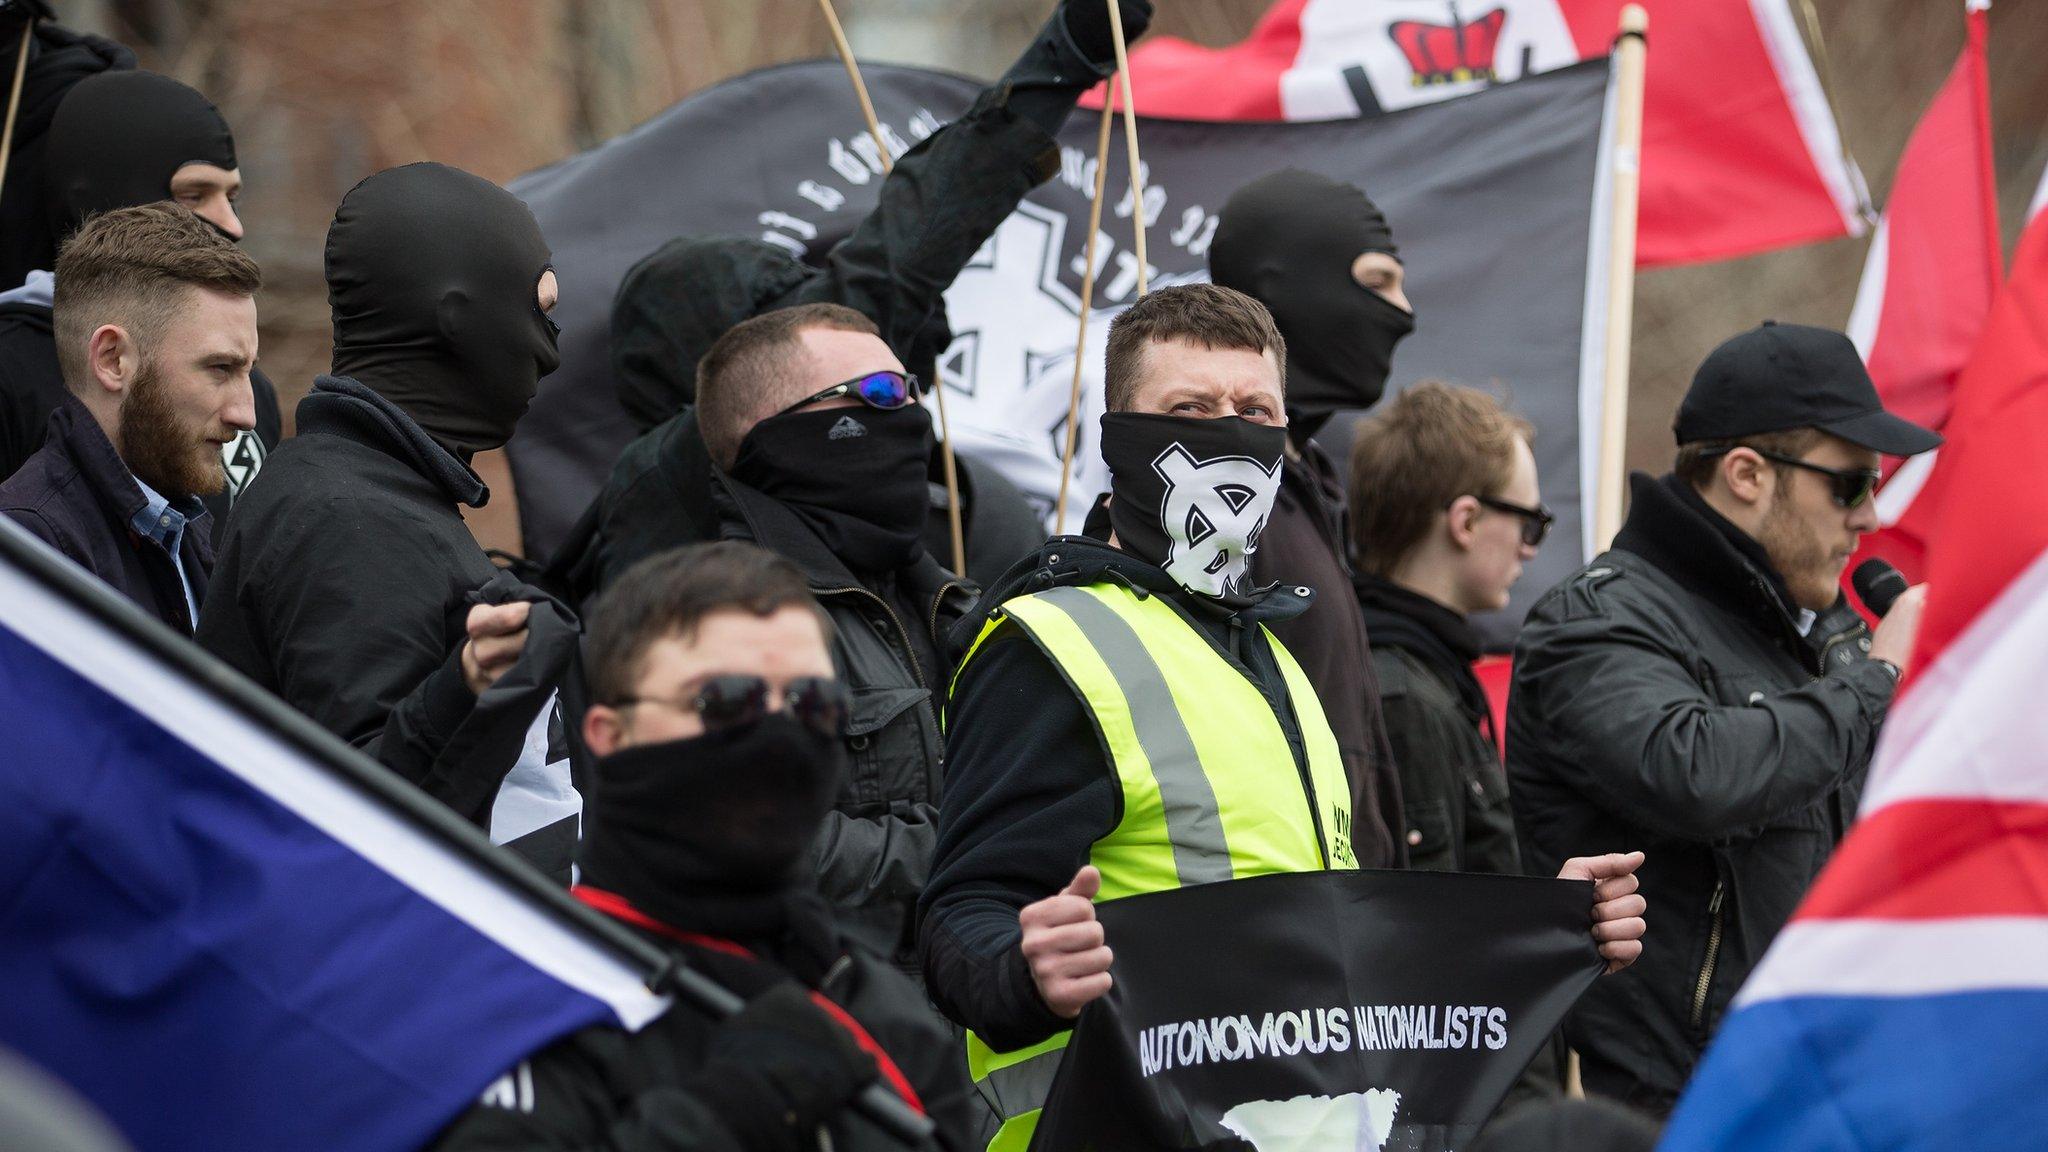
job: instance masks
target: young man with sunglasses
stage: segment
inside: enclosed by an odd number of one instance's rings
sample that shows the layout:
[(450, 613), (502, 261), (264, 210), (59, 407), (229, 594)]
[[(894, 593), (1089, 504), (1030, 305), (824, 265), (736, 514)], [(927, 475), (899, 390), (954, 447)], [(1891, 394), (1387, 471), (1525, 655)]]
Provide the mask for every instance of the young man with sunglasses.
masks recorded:
[(1401, 774), (1404, 839), (1413, 868), (1519, 874), (1505, 778), (1490, 707), (1471, 665), (1483, 653), (1470, 614), (1503, 609), (1525, 563), (1533, 559), (1553, 520), (1541, 503), (1528, 423), (1479, 390), (1423, 381), (1385, 404), (1357, 429), (1351, 461), (1351, 506), (1358, 601), (1374, 640), (1372, 654), (1388, 733)]
[(1882, 455), (1905, 457), (1935, 449), (1941, 437), (1885, 412), (1858, 354), (1846, 336), (1825, 329), (1769, 323), (1726, 341), (1704, 360), (1678, 412), (1675, 472), (1660, 479), (1633, 476), (1631, 511), (1612, 548), (1546, 595), (1532, 610), (1517, 649), (1506, 746), (1515, 817), (1526, 869), (1538, 874), (1588, 844), (1626, 843), (1648, 852), (1642, 887), (1656, 906), (1641, 964), (1588, 992), (1566, 1025), (1588, 1090), (1657, 1112), (1668, 1112), (1737, 989), (1793, 910), (1852, 819), (1879, 728), (1911, 654), (1925, 589), (1905, 592), (1872, 634), (1845, 602), (1838, 580), (1861, 535), (1880, 526), (1871, 497)]
[(511, 1070), (441, 1137), (438, 1149), (568, 1148), (667, 1149), (903, 1148), (846, 1112), (854, 1095), (879, 1078), (920, 1107), (938, 1126), (929, 1148), (966, 1147), (969, 1091), (955, 1045), (913, 981), (854, 939), (811, 889), (809, 843), (845, 783), (849, 692), (834, 670), (828, 622), (795, 565), (749, 543), (721, 542), (663, 553), (632, 567), (591, 613), (587, 663), (592, 702), (581, 723), (585, 742), (598, 759), (589, 795), (576, 896), (748, 1001), (736, 1016), (717, 1022), (682, 1004), (635, 1034), (597, 1025), (562, 1039)]
[(752, 541), (796, 563), (834, 625), (832, 658), (853, 697), (844, 744), (852, 772), (818, 835), (812, 862), (820, 889), (851, 931), (913, 972), (911, 913), (929, 871), (934, 846), (942, 747), (935, 696), (946, 688), (952, 665), (941, 638), (968, 608), (973, 593), (927, 552), (923, 538), (929, 507), (926, 465), (933, 441), (930, 413), (917, 402), (921, 388), (864, 315), (838, 304), (810, 304), (772, 311), (735, 325), (699, 362), (696, 420), (707, 455), (715, 539)]

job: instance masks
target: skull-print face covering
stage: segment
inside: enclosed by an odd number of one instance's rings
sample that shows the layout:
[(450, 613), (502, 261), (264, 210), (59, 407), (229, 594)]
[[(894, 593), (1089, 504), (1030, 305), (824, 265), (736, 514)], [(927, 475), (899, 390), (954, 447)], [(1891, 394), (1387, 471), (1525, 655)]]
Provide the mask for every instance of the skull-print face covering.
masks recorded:
[(1120, 411), (1102, 416), (1102, 453), (1112, 474), (1110, 521), (1121, 549), (1160, 567), (1187, 590), (1228, 602), (1244, 603), (1251, 589), (1251, 561), (1279, 491), (1286, 433), (1283, 427), (1254, 423), (1239, 417), (1193, 418)]

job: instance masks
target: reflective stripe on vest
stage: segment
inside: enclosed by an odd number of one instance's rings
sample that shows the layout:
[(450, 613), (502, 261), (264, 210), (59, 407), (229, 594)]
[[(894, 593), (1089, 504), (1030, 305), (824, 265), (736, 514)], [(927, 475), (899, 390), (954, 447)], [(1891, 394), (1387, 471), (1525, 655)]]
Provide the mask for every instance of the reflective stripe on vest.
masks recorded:
[[(1305, 673), (1269, 631), (1264, 634), (1284, 681), (1307, 753), (1311, 788), (1306, 790), (1272, 700), (1170, 603), (1114, 584), (1058, 588), (1007, 602), (962, 660), (962, 670), (1004, 619), (1028, 634), (1080, 696), (1119, 776), (1124, 814), (1117, 827), (1091, 847), (1090, 859), (1103, 873), (1098, 902), (1151, 891), (1278, 872), (1357, 867), (1351, 847), (1349, 788), (1333, 733)], [(1019, 1052), (995, 1053), (969, 1033), (969, 1075), (1003, 1122), (990, 1152), (1025, 1149), (1067, 1040), (1066, 1032)]]

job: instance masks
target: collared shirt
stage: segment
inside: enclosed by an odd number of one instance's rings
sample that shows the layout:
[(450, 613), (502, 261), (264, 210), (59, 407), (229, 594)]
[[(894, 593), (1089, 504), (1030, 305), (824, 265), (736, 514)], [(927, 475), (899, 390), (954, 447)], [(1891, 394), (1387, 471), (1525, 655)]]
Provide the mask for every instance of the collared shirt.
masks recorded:
[(131, 521), (131, 527), (140, 535), (150, 540), (166, 552), (179, 576), (189, 613), (188, 619), (196, 625), (199, 609), (191, 581), (180, 556), (183, 535), (190, 521), (204, 511), (204, 507), (196, 498), (188, 497), (177, 507), (139, 478), (134, 478), (146, 502)]

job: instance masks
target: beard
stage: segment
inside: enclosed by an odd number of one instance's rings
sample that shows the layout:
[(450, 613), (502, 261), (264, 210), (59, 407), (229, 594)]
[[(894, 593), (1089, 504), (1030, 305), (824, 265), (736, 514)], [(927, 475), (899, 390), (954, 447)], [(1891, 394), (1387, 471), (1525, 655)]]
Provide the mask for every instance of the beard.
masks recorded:
[(146, 360), (120, 406), (119, 454), (133, 474), (154, 490), (172, 500), (188, 496), (211, 496), (223, 491), (227, 479), (219, 445), (206, 437), (211, 429), (180, 419), (160, 365), (153, 358)]
[(1758, 539), (1793, 597), (1796, 606), (1818, 612), (1832, 606), (1839, 594), (1839, 581), (1843, 564), (1825, 542), (1817, 538), (1813, 530), (1804, 524), (1786, 501), (1781, 498), (1774, 501), (1761, 526)]

